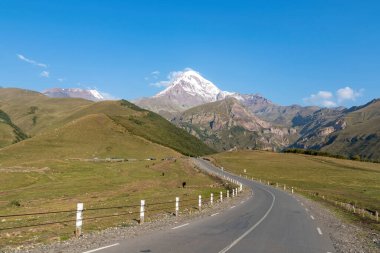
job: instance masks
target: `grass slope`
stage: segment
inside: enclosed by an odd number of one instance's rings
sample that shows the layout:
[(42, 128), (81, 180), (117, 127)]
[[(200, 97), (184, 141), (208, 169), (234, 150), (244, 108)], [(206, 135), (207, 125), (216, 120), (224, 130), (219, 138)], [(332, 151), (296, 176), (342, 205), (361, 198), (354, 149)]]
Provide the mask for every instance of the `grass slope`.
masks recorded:
[(64, 98), (49, 98), (37, 92), (18, 89), (0, 89), (0, 109), (7, 113), (15, 124), (26, 133), (33, 136), (37, 136), (51, 131), (55, 131), (64, 125), (81, 118), (93, 114), (104, 114), (115, 122), (134, 135), (142, 137), (148, 140), (170, 148), (186, 155), (198, 156), (213, 153), (214, 151), (196, 138), (187, 133), (187, 132), (176, 127), (160, 116), (147, 110), (142, 109), (127, 101), (105, 101), (96, 103), (82, 99)]
[(0, 161), (1, 166), (9, 166), (26, 164), (31, 161), (43, 161), (55, 159), (80, 158), (103, 158), (112, 157), (142, 159), (153, 157), (159, 158), (179, 156), (180, 154), (166, 147), (151, 142), (132, 134), (122, 126), (117, 124), (104, 114), (92, 114), (73, 121), (56, 130), (41, 134), (32, 138), (5, 148), (0, 151)]
[(131, 103), (125, 100), (120, 101), (108, 101), (100, 102), (90, 105), (75, 113), (68, 118), (64, 119), (66, 122), (82, 116), (94, 113), (103, 113), (110, 117), (113, 121), (122, 126), (134, 135), (142, 137), (148, 140), (170, 148), (186, 155), (197, 156), (214, 153), (214, 151), (202, 142), (185, 131), (175, 126), (162, 117), (155, 113), (142, 109)]

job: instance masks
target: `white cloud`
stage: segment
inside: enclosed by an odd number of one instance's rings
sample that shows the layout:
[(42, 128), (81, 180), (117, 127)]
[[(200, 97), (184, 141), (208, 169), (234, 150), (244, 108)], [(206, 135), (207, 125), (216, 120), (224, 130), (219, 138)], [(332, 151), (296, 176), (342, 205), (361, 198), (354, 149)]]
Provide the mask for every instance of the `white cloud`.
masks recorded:
[(42, 71), (40, 74), (41, 77), (49, 78), (50, 73), (47, 71)]
[(64, 78), (58, 78), (57, 80), (62, 83), (64, 80)]
[(156, 70), (154, 71), (152, 71), (148, 76), (144, 77), (144, 80), (146, 81), (153, 80), (151, 79), (156, 80), (158, 79), (160, 75), (160, 71)]
[(347, 100), (355, 101), (358, 97), (362, 96), (363, 90), (356, 91), (351, 88), (347, 86), (347, 87), (342, 88), (337, 90), (336, 95), (337, 93), (337, 98), (339, 103), (341, 103)]
[(362, 89), (356, 91), (353, 89), (347, 86), (348, 87), (341, 88), (336, 91), (336, 98), (333, 93), (329, 91), (319, 91), (318, 93), (310, 95), (309, 97), (303, 99), (303, 101), (307, 104), (331, 108), (329, 107), (335, 107), (343, 104), (347, 101), (354, 101), (363, 94), (364, 90)]
[(333, 101), (334, 97), (332, 93), (328, 91), (320, 91), (316, 94), (313, 94), (308, 97), (303, 99), (305, 103), (313, 105), (316, 105), (326, 107), (334, 107), (338, 105)]
[(100, 91), (98, 91), (102, 97), (106, 100), (118, 100), (120, 99), (108, 93)]
[(21, 60), (28, 63), (33, 65), (36, 66), (40, 67), (47, 68), (47, 65), (42, 63), (40, 63), (34, 60), (27, 58), (24, 56), (20, 54), (17, 54), (17, 57)]
[(160, 71), (157, 70), (152, 72), (151, 73), (152, 76), (156, 76), (160, 75)]
[(160, 81), (148, 84), (151, 86), (159, 87), (159, 88), (163, 87), (167, 87), (180, 75), (186, 71), (194, 71), (190, 68), (186, 68), (182, 71), (174, 71), (170, 72), (167, 76), (167, 80)]

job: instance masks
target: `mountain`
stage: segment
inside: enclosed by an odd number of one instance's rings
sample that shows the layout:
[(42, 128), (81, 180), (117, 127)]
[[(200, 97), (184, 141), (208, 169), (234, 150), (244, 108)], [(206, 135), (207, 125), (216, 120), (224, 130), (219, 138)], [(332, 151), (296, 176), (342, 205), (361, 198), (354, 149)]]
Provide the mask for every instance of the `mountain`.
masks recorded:
[(180, 114), (179, 116), (172, 119), (173, 123), (183, 128), (190, 133), (194, 135), (215, 149), (221, 151), (236, 148), (262, 149), (269, 150), (278, 150), (289, 145), (291, 140), (295, 138), (296, 130), (284, 127), (280, 128), (275, 127), (270, 123), (263, 120), (254, 115), (250, 110), (245, 107), (240, 100), (232, 97), (227, 97), (226, 99), (194, 107)]
[(167, 88), (150, 98), (142, 98), (133, 102), (146, 109), (154, 111), (168, 118), (193, 107), (207, 103), (214, 102), (229, 97), (238, 97), (238, 94), (233, 93), (220, 90), (215, 84), (201, 76), (198, 72), (192, 70), (188, 70), (181, 73), (171, 82)]
[[(314, 119), (308, 121), (311, 122), (304, 126), (302, 137), (293, 144), (292, 147), (308, 149), (315, 149), (329, 152), (330, 153), (348, 156), (352, 156), (359, 155), (362, 159), (380, 160), (380, 99), (376, 99), (360, 107), (353, 107), (349, 109), (342, 109), (338, 111), (323, 109), (309, 116)], [(324, 121), (319, 120), (323, 117)]]
[(356, 154), (368, 159), (380, 159), (380, 149), (377, 148), (380, 125), (377, 121), (376, 111), (378, 99), (364, 106), (347, 109), (341, 107), (335, 108), (322, 108), (314, 106), (305, 106), (295, 105), (285, 106), (279, 105), (257, 94), (242, 94), (223, 91), (210, 81), (204, 78), (197, 71), (189, 70), (181, 73), (171, 82), (167, 88), (153, 97), (141, 99), (135, 102), (142, 107), (157, 112), (174, 124), (184, 129), (217, 150), (227, 150), (233, 148), (252, 148), (278, 150), (289, 147), (322, 150), (346, 156), (351, 156)]
[(106, 99), (99, 91), (92, 89), (87, 89), (89, 90), (77, 88), (52, 88), (44, 91), (41, 93), (49, 97), (56, 98), (82, 98), (88, 100), (95, 101), (99, 101), (106, 100)]
[[(0, 109), (3, 113), (0, 129), (0, 136), (12, 136), (11, 140), (1, 146), (5, 147), (0, 151), (2, 159), (9, 157), (25, 157), (30, 154), (37, 159), (39, 154), (59, 158), (75, 156), (85, 158), (102, 155), (113, 157), (123, 154), (134, 154), (135, 151), (145, 155), (144, 149), (132, 150), (137, 139), (141, 139), (146, 143), (153, 143), (167, 149), (187, 155), (198, 156), (215, 152), (202, 142), (182, 129), (178, 128), (157, 114), (143, 109), (125, 100), (117, 101), (108, 101), (94, 102), (82, 99), (72, 98), (49, 98), (40, 93), (21, 89), (0, 89)], [(13, 144), (15, 129), (20, 130), (19, 135), (27, 134), (28, 139)], [(132, 139), (134, 140), (132, 144), (123, 143)], [(144, 146), (139, 144), (140, 148)]]

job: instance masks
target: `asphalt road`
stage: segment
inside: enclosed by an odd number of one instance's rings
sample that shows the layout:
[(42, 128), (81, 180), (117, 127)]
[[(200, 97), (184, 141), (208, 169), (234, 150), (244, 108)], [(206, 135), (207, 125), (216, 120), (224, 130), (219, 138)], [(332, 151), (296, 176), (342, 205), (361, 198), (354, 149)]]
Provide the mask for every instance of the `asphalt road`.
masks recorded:
[(314, 219), (311, 213), (303, 207), (302, 203), (298, 201), (290, 194), (265, 185), (238, 177), (222, 171), (205, 161), (198, 159), (193, 160), (203, 169), (214, 173), (223, 174), (238, 180), (254, 191), (253, 196), (242, 203), (210, 216), (185, 223), (164, 231), (159, 231), (134, 238), (124, 240), (112, 245), (104, 245), (103, 249), (99, 248), (86, 252), (106, 252), (110, 253), (129, 252), (179, 252), (183, 253), (192, 252), (211, 252), (219, 253), (226, 252), (233, 253), (237, 252), (278, 253), (320, 253), (335, 252), (327, 233), (324, 233), (324, 229)]

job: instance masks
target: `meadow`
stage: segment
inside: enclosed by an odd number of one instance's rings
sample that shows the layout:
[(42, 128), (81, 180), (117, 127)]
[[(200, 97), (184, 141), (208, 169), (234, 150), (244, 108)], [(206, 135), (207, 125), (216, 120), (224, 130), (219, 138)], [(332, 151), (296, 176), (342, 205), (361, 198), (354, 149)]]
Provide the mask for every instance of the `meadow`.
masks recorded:
[[(278, 183), (282, 185), (285, 184), (289, 187), (293, 187), (300, 193), (308, 197), (319, 196), (316, 200), (321, 200), (323, 195), (327, 199), (353, 204), (357, 207), (373, 211), (380, 211), (380, 164), (347, 160), (332, 158), (286, 153), (278, 153), (262, 151), (238, 151), (236, 152), (226, 152), (213, 155), (212, 157), (215, 163), (237, 174), (245, 175), (263, 180), (265, 182), (269, 181), (273, 184)], [(378, 222), (375, 226), (380, 229)]]

